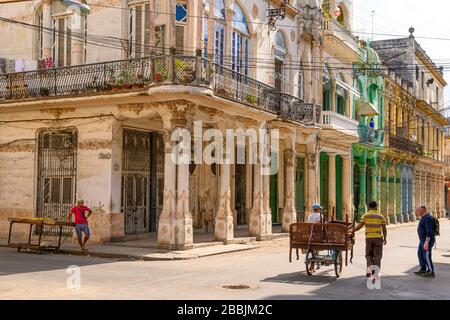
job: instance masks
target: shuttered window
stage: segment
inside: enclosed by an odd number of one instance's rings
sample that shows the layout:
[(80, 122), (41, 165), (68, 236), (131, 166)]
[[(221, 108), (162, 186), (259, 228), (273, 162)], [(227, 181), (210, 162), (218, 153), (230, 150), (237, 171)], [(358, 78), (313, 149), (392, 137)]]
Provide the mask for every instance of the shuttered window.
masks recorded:
[(177, 54), (183, 54), (184, 52), (184, 26), (176, 26), (176, 50)]

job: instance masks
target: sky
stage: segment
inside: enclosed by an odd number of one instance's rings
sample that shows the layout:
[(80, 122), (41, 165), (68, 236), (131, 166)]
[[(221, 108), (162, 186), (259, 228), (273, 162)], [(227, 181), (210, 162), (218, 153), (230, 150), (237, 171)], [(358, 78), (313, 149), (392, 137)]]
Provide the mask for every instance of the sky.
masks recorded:
[[(373, 25), (374, 39), (378, 40), (390, 38), (397, 38), (410, 36), (408, 30), (411, 26), (415, 28), (414, 34), (417, 41), (438, 66), (444, 63), (446, 68), (445, 78), (449, 85), (445, 90), (445, 107), (450, 106), (450, 25), (448, 15), (450, 11), (450, 1), (446, 0), (430, 0), (426, 1), (420, 0), (353, 0), (353, 30), (360, 38), (369, 39), (372, 37), (372, 11), (376, 11), (373, 17)], [(420, 37), (446, 38), (447, 40), (424, 39)], [(365, 32), (366, 34), (359, 34), (356, 32)]]

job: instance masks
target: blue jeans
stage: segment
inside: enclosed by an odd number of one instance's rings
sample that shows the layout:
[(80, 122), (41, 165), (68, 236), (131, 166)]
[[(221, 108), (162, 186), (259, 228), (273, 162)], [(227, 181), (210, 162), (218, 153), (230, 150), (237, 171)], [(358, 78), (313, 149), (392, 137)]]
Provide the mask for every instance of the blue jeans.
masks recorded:
[(425, 251), (424, 248), (424, 242), (420, 242), (419, 245), (418, 251), (418, 255), (421, 271), (427, 271), (433, 273), (434, 273), (434, 268), (432, 260), (432, 248), (434, 244), (430, 242), (429, 247), (429, 251)]
[(80, 225), (76, 225), (75, 228), (77, 236), (78, 239), (82, 239), (82, 233), (84, 232), (85, 235), (88, 239), (90, 236), (90, 230), (88, 225), (86, 224), (78, 224)]

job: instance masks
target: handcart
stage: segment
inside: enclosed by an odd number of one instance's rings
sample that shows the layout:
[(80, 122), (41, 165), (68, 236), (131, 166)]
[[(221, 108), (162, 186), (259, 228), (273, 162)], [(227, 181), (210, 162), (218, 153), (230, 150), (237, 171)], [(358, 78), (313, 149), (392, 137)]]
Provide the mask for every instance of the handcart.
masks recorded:
[[(336, 277), (338, 278), (342, 275), (343, 265), (343, 254), (345, 251), (345, 265), (348, 266), (348, 253), (351, 252), (350, 261), (352, 264), (353, 256), (353, 249), (355, 242), (354, 232), (355, 222), (352, 223), (340, 221), (332, 221), (328, 223), (295, 223), (290, 226), (290, 249), (289, 260), (292, 264), (292, 250), (296, 248), (297, 260), (300, 260), (299, 253), (300, 248), (306, 255), (305, 263), (307, 274), (311, 276), (314, 272), (315, 266), (329, 266), (334, 265)], [(327, 254), (320, 254), (320, 252), (327, 252)]]

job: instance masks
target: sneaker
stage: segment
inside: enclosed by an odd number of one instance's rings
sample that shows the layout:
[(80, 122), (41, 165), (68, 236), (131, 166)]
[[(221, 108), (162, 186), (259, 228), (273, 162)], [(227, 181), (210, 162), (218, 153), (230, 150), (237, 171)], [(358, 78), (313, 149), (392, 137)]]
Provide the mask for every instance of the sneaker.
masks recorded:
[(415, 275), (422, 276), (426, 274), (428, 272), (420, 270), (416, 272), (414, 272)]
[(431, 272), (428, 272), (424, 274), (423, 277), (428, 278), (435, 278), (435, 273), (433, 272), (429, 273)]

